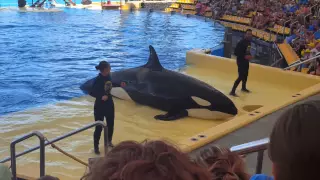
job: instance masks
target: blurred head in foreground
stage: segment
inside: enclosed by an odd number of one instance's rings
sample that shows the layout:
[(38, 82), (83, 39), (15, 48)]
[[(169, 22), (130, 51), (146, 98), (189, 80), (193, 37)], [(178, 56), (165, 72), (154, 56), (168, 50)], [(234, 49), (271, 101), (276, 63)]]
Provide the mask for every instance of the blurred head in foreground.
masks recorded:
[(295, 106), (283, 113), (276, 123), (271, 134), (270, 139), (269, 156), (273, 163), (273, 173), (276, 180), (290, 180), (313, 179), (319, 179), (318, 169), (320, 161), (320, 101), (309, 101)]
[(212, 175), (212, 180), (249, 180), (250, 176), (246, 172), (245, 164), (242, 158), (236, 153), (232, 152), (228, 149), (220, 148), (217, 146), (213, 146), (209, 148), (204, 150), (205, 151), (200, 152), (200, 155), (197, 160), (198, 163), (201, 164), (209, 170)]
[(90, 173), (82, 178), (86, 180), (210, 180), (210, 173), (205, 169), (192, 162), (187, 155), (181, 152), (174, 147), (162, 141), (147, 141), (142, 143), (138, 143), (133, 141), (126, 141), (119, 144), (110, 151), (106, 156), (95, 163), (91, 169)]

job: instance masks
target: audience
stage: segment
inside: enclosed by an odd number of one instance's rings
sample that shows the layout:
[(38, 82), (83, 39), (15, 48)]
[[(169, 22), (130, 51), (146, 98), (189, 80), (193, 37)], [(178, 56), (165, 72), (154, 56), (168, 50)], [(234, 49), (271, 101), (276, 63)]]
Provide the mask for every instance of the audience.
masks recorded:
[[(203, 2), (199, 0), (196, 4), (196, 15), (204, 15), (206, 11), (212, 11), (212, 15), (214, 19), (218, 19), (225, 15), (232, 15), (240, 17), (251, 18), (251, 27), (259, 29), (269, 31), (272, 29), (277, 33), (284, 33), (288, 36), (285, 41), (295, 49), (297, 54), (302, 60), (316, 56), (319, 51), (320, 53), (320, 28), (319, 19), (316, 15), (318, 9), (314, 8), (318, 4), (310, 0), (253, 0), (211, 0)], [(312, 69), (310, 68), (316, 69), (312, 63), (307, 68)], [(318, 75), (318, 72), (313, 74)]]
[(317, 65), (312, 68), (310, 68), (310, 74), (320, 76), (320, 60), (318, 59), (317, 58), (316, 64)]
[(270, 137), (269, 156), (273, 163), (273, 173), (276, 180), (299, 180), (318, 179), (318, 165), (320, 161), (320, 142), (318, 138), (320, 135), (320, 101), (310, 101), (295, 106), (284, 113), (277, 121), (273, 129)]

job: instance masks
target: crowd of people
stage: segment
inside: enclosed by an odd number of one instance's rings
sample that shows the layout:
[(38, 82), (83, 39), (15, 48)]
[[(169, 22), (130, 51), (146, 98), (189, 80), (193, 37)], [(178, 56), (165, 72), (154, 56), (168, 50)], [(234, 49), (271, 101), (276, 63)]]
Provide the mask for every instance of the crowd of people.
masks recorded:
[[(318, 164), (320, 161), (320, 143), (317, 139), (320, 134), (319, 130), (320, 126), (319, 116), (320, 112), (320, 101), (309, 101), (297, 105), (284, 112), (279, 118), (274, 126), (270, 136), (269, 152), (269, 156), (272, 162), (273, 177), (264, 175), (250, 175), (246, 170), (245, 162), (242, 156), (233, 152), (228, 149), (217, 146), (212, 146), (201, 151), (198, 155), (196, 159), (191, 159), (188, 154), (184, 153), (174, 146), (163, 141), (145, 141), (141, 143), (130, 141), (124, 141), (117, 145), (103, 157), (97, 160), (92, 166), (89, 173), (82, 177), (83, 180), (270, 180), (274, 179), (279, 180), (291, 180), (318, 179)], [(59, 179), (51, 176), (44, 176), (38, 180), (57, 180)]]
[[(319, 7), (317, 1), (307, 0), (245, 0), (208, 0), (204, 2), (197, 0), (196, 7), (197, 15), (204, 15), (206, 11), (211, 10), (213, 14), (213, 18), (218, 19), (225, 15), (232, 15), (240, 17), (251, 18), (251, 20), (248, 25), (254, 28), (267, 31), (277, 26), (276, 32), (287, 35), (286, 42), (290, 44), (302, 61), (320, 54), (320, 23), (318, 15)], [(320, 60), (316, 61), (316, 62), (304, 64), (302, 68), (309, 68), (308, 74), (320, 75)]]

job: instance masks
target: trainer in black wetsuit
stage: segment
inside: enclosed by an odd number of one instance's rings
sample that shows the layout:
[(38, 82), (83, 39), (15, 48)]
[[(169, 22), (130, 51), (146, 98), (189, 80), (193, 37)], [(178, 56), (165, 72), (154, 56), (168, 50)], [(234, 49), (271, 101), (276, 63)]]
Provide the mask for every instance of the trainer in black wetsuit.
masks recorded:
[(235, 92), (236, 92), (237, 87), (242, 80), (242, 91), (245, 92), (249, 93), (250, 91), (246, 88), (246, 84), (248, 76), (249, 66), (249, 62), (252, 58), (251, 54), (250, 53), (250, 47), (252, 36), (252, 30), (248, 29), (246, 32), (244, 39), (241, 40), (237, 45), (235, 49), (235, 55), (237, 56), (238, 76), (238, 77), (234, 83), (233, 87), (230, 93), (230, 95), (235, 96), (237, 96)]
[[(101, 61), (97, 67), (96, 65), (96, 69), (101, 71), (100, 72), (95, 81), (92, 90), (91, 95), (96, 98), (94, 106), (94, 115), (95, 121), (104, 121), (104, 118), (106, 118), (108, 129), (108, 146), (109, 146), (113, 147), (112, 143), (112, 139), (114, 127), (114, 103), (111, 95), (110, 92), (112, 88), (112, 84), (110, 74), (110, 70), (111, 68), (109, 63), (105, 61)], [(94, 133), (94, 150), (96, 154), (99, 154), (99, 141), (101, 136), (102, 128), (101, 126), (96, 126)]]

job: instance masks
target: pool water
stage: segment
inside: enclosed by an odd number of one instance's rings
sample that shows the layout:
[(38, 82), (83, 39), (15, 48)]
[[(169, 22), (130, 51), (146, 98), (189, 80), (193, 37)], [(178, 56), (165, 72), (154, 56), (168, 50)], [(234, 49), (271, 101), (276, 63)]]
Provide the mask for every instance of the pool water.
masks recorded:
[(182, 68), (185, 64), (185, 51), (195, 48), (211, 48), (221, 42), (224, 32), (224, 28), (211, 22), (206, 22), (202, 19), (189, 18), (179, 15), (173, 15), (155, 12), (151, 13), (145, 12), (123, 12), (121, 15), (119, 11), (99, 11), (75, 9), (63, 9), (63, 12), (49, 13), (24, 13), (12, 10), (0, 11), (0, 108), (0, 115), (22, 110), (29, 108), (81, 96), (84, 95), (78, 87), (84, 82), (97, 74), (94, 67), (100, 60), (106, 60), (110, 62), (113, 70), (135, 67), (146, 63), (149, 54), (148, 49), (149, 44), (154, 46), (164, 67), (175, 70)]
[[(0, 0), (0, 7), (17, 7), (18, 5), (18, 0)], [(28, 6), (32, 5), (32, 2), (36, 2), (36, 0), (26, 0), (27, 5), (30, 5)], [(64, 4), (64, 1), (62, 0), (55, 0), (56, 2), (60, 4)], [(79, 4), (81, 3), (81, 0), (73, 0), (74, 3)], [(121, 0), (110, 0), (113, 2), (118, 2)], [(94, 0), (91, 2), (101, 2), (101, 0), (100, 1), (98, 0)]]

